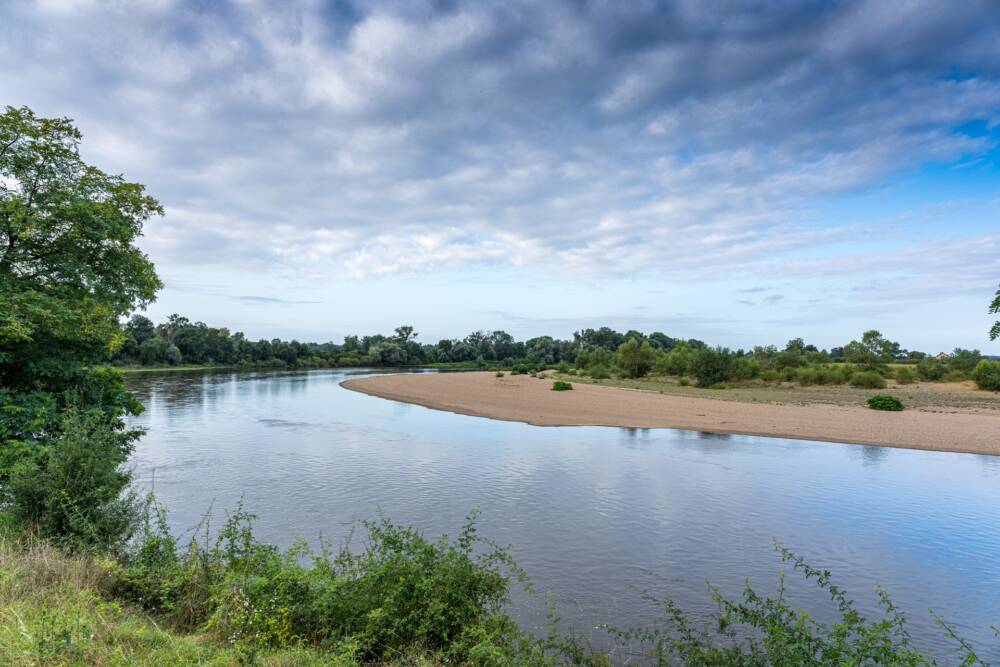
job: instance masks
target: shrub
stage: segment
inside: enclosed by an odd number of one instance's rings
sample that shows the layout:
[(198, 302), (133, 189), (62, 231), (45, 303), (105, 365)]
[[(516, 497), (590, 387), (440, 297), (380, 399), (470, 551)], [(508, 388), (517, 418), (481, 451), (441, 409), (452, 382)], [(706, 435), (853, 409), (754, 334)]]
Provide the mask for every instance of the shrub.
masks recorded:
[(689, 386), (690, 382), (689, 378), (686, 376), (681, 376), (678, 381), (679, 386)]
[(552, 386), (552, 390), (559, 391), (572, 390), (573, 388), (571, 383), (564, 381), (555, 381)]
[(506, 374), (502, 371), (498, 371), (495, 373), (495, 377), (500, 378), (504, 377), (505, 375)]
[(587, 372), (592, 379), (608, 379), (610, 375), (609, 369), (605, 366), (601, 365), (596, 365), (589, 368)]
[(252, 532), (253, 516), (238, 508), (213, 541), (194, 541), (180, 550), (161, 520), (153, 521), (131, 556), (109, 574), (113, 593), (158, 614), (177, 629), (202, 630), (222, 641), (249, 647), (276, 647), (297, 645), (350, 646), (359, 662), (382, 664), (419, 646), (432, 653), (439, 650), (457, 664), (470, 664), (471, 634), (510, 623), (502, 608), (508, 600), (508, 572), (522, 575), (507, 551), (477, 538), (474, 512), (455, 541), (444, 536), (432, 542), (413, 529), (396, 526), (384, 517), (362, 523), (366, 535), (364, 551), (356, 552), (344, 547), (334, 555), (327, 546), (317, 555), (302, 543), (283, 553), (277, 547), (257, 541)]
[(696, 352), (692, 363), (692, 373), (697, 381), (698, 386), (705, 387), (716, 385), (731, 379), (735, 363), (735, 358), (733, 354), (728, 348), (718, 347), (714, 348), (705, 348)]
[(761, 379), (765, 382), (780, 382), (782, 378), (781, 374), (777, 370), (769, 368), (761, 372)]
[(962, 382), (969, 379), (969, 375), (965, 372), (961, 370), (949, 370), (942, 376), (941, 381), (946, 382)]
[(838, 377), (838, 384), (849, 383), (853, 375), (858, 371), (857, 367), (849, 363), (845, 363), (836, 366), (835, 371)]
[(654, 364), (654, 369), (658, 374), (673, 375), (683, 375), (690, 372), (694, 355), (694, 351), (685, 343), (681, 342), (667, 353), (658, 355)]
[(917, 365), (917, 372), (921, 378), (931, 381), (940, 381), (947, 371), (945, 364), (934, 358), (928, 357), (919, 361)]
[(800, 368), (796, 371), (795, 380), (801, 385), (805, 386), (819, 384), (817, 369), (814, 367), (803, 367), (805, 368)]
[(1000, 391), (1000, 361), (981, 360), (977, 365), (973, 371), (972, 376), (978, 388), (984, 390)]
[(876, 389), (885, 388), (886, 384), (885, 380), (879, 373), (872, 371), (860, 371), (852, 374), (850, 380), (850, 385), (854, 387)]
[(840, 376), (836, 370), (827, 366), (815, 366), (816, 378), (816, 383), (821, 385), (838, 384), (842, 382)]
[(656, 352), (647, 340), (640, 345), (636, 338), (631, 338), (619, 346), (613, 357), (613, 363), (622, 370), (624, 376), (630, 378), (638, 378), (644, 376), (653, 368), (656, 357)]
[(895, 370), (894, 374), (896, 381), (900, 384), (912, 384), (916, 379), (916, 373), (912, 368), (903, 366), (905, 367), (900, 367)]
[(970, 374), (982, 359), (981, 352), (977, 349), (971, 350), (959, 348), (955, 348), (949, 357), (947, 364), (951, 368), (962, 371)]
[(868, 407), (875, 410), (890, 411), (902, 411), (904, 408), (903, 403), (896, 397), (889, 395), (874, 395), (867, 400)]
[(732, 378), (736, 380), (747, 380), (754, 379), (760, 376), (761, 372), (761, 367), (760, 363), (756, 358), (750, 357), (738, 357), (732, 372)]
[(15, 464), (6, 486), (7, 502), (15, 522), (38, 531), (40, 535), (71, 547), (100, 551), (115, 551), (124, 545), (138, 524), (140, 507), (134, 495), (128, 492), (132, 474), (124, 467), (129, 451), (122, 449), (121, 436), (98, 414), (81, 414), (72, 408), (63, 415), (60, 428), (61, 432), (52, 443), (41, 447), (34, 455)]
[(559, 362), (556, 367), (556, 370), (561, 373), (569, 373), (572, 369), (570, 365), (567, 361), (564, 360)]

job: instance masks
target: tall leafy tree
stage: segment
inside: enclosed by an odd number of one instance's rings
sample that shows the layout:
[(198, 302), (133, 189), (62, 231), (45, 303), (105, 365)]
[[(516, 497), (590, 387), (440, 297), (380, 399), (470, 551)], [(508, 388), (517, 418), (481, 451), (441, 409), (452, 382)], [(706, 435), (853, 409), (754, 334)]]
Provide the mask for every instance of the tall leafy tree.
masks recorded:
[(863, 366), (868, 370), (879, 372), (885, 372), (887, 363), (893, 360), (895, 352), (899, 345), (887, 339), (877, 330), (864, 331), (861, 341), (852, 341), (844, 347), (844, 355), (847, 361)]
[(123, 432), (122, 415), (142, 409), (125, 390), (116, 372), (93, 367), (95, 363), (107, 358), (126, 338), (119, 319), (152, 301), (161, 284), (150, 261), (135, 245), (145, 222), (163, 212), (158, 202), (145, 193), (143, 186), (84, 163), (79, 154), (81, 135), (69, 118), (40, 118), (27, 108), (8, 107), (0, 116), (0, 478), (12, 461), (56, 436), (61, 413), (68, 406), (102, 417), (110, 429), (119, 433), (122, 448), (126, 451), (133, 435)]

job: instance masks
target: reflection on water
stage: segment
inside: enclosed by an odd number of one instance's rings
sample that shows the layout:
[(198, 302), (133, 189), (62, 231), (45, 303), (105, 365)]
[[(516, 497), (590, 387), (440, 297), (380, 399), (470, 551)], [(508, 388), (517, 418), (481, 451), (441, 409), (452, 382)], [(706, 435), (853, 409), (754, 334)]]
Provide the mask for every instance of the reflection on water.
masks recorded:
[[(345, 538), (353, 519), (370, 517), (381, 507), (392, 519), (419, 527), (431, 535), (459, 530), (469, 509), (481, 507), (480, 533), (509, 545), (539, 591), (555, 593), (564, 623), (584, 629), (600, 621), (626, 625), (643, 621), (653, 610), (640, 604), (638, 590), (665, 593), (703, 617), (712, 611), (707, 581), (735, 596), (747, 578), (760, 589), (772, 591), (782, 568), (772, 545), (776, 538), (815, 565), (830, 569), (867, 612), (876, 609), (875, 586), (882, 585), (909, 614), (919, 644), (938, 651), (947, 644), (925, 610), (930, 608), (955, 624), (987, 657), (1000, 661), (1000, 650), (988, 627), (1000, 621), (1000, 458), (806, 442), (658, 429), (548, 428), (462, 416), (374, 398), (341, 389), (342, 371), (293, 373), (178, 373), (130, 376), (129, 383), (148, 409), (136, 422), (149, 428), (134, 455), (140, 481), (154, 484), (177, 530), (192, 529), (210, 505), (229, 509), (242, 497), (258, 517), (260, 537), (288, 546), (295, 538)], [(543, 622), (544, 600), (519, 594), (513, 603), (516, 616), (528, 626)], [(831, 612), (791, 575), (788, 595), (824, 618)]]

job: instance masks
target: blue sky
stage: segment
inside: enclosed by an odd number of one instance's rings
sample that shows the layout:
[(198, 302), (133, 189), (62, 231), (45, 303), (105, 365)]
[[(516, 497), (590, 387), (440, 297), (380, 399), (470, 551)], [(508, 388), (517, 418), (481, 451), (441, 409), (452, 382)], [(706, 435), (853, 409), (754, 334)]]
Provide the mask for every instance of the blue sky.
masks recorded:
[(520, 337), (545, 334), (567, 337), (576, 329), (607, 324), (743, 347), (801, 336), (823, 347), (840, 345), (873, 326), (910, 348), (934, 352), (960, 345), (1000, 353), (987, 339), (987, 305), (1000, 282), (1000, 6), (992, 0), (866, 0), (783, 2), (299, 2), (181, 2), (104, 3), (85, 0), (12, 1), (0, 4), (0, 104), (28, 105), (41, 115), (74, 117), (85, 136), (83, 152), (92, 163), (146, 184), (168, 212), (148, 225), (143, 243), (167, 285), (147, 314), (158, 320), (173, 312), (261, 337), (338, 340), (348, 333), (387, 332), (400, 323), (414, 324), (424, 340), (462, 336), (474, 329), (502, 328)]

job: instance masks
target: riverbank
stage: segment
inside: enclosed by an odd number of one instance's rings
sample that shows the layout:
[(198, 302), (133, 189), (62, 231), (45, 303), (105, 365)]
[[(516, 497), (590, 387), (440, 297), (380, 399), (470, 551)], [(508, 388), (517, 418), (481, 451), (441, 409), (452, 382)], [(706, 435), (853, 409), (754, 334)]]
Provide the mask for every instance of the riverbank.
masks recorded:
[(729, 434), (737, 434), (994, 455), (1000, 455), (1000, 412), (923, 408), (894, 413), (874, 411), (864, 407), (823, 404), (793, 405), (742, 402), (662, 394), (650, 391), (578, 383), (572, 391), (552, 392), (552, 381), (524, 375), (496, 377), (492, 371), (448, 374), (399, 374), (343, 381), (344, 388), (379, 397), (463, 414), (544, 426), (606, 426), (632, 428), (671, 428)]

